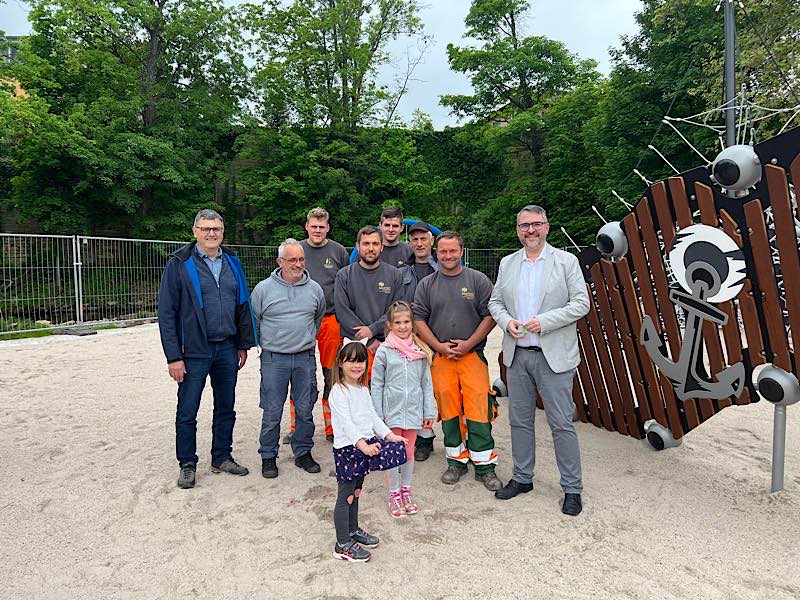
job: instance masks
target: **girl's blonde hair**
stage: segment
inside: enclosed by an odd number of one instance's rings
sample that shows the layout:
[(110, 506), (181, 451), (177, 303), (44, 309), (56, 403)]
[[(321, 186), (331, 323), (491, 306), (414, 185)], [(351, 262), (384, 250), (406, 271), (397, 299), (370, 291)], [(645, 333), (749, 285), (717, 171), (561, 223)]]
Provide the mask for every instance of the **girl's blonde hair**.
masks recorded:
[[(342, 347), (338, 352), (332, 374), (332, 385), (345, 385), (342, 369), (343, 362), (361, 362), (368, 363), (368, 352), (365, 346), (359, 342), (349, 342)], [(368, 387), (368, 370), (366, 369), (357, 382), (364, 387)]]
[(389, 307), (386, 314), (387, 318), (385, 325), (385, 336), (389, 333), (393, 322), (396, 315), (407, 312), (410, 315), (412, 324), (412, 338), (414, 342), (424, 353), (429, 364), (432, 362), (433, 356), (432, 349), (419, 337), (414, 319), (413, 311), (411, 306), (407, 301), (399, 300), (392, 303)]

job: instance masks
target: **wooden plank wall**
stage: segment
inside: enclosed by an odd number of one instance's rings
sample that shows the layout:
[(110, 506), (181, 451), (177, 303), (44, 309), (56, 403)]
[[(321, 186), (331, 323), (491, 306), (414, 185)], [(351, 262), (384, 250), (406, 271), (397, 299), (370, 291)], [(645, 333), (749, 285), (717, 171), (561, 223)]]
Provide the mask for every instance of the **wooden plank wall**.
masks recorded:
[[(576, 371), (575, 400), (580, 421), (636, 438), (644, 437), (643, 423), (653, 418), (671, 430), (676, 440), (728, 406), (756, 401), (746, 386), (739, 398), (678, 400), (670, 381), (658, 371), (639, 340), (644, 315), (649, 315), (666, 344), (666, 352), (676, 361), (681, 349), (682, 333), (674, 304), (669, 299), (669, 267), (665, 258), (678, 231), (697, 222), (722, 229), (742, 248), (749, 244), (748, 279), (736, 299), (717, 305), (729, 317), (724, 327), (705, 322), (703, 330), (705, 357), (712, 376), (731, 364), (744, 361), (749, 379), (753, 367), (769, 361), (788, 371), (798, 373), (793, 350), (800, 345), (800, 285), (785, 286), (785, 302), (789, 326), (785, 326), (779, 294), (779, 276), (793, 282), (800, 281), (800, 259), (787, 171), (779, 166), (766, 165), (765, 175), (775, 221), (775, 245), (780, 258), (780, 274), (774, 269), (764, 210), (768, 204), (757, 198), (744, 203), (744, 229), (728, 213), (716, 206), (714, 189), (697, 182), (690, 193), (681, 176), (651, 185), (652, 203), (645, 196), (622, 222), (629, 246), (628, 256), (615, 264), (602, 259), (590, 267), (591, 281), (587, 284), (592, 306), (587, 316), (577, 323), (582, 363)], [(792, 181), (800, 182), (800, 155), (789, 168)]]

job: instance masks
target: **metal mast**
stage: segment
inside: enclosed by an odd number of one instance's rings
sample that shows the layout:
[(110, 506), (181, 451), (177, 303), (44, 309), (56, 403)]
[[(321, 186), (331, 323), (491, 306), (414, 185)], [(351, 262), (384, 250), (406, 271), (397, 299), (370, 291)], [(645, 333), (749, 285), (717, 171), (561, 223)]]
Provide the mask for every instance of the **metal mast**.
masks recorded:
[(734, 7), (733, 0), (723, 0), (724, 4), (725, 59), (724, 78), (724, 98), (726, 109), (726, 115), (725, 146), (729, 147), (736, 144), (736, 104), (734, 99), (736, 95), (735, 87), (736, 45), (736, 33)]

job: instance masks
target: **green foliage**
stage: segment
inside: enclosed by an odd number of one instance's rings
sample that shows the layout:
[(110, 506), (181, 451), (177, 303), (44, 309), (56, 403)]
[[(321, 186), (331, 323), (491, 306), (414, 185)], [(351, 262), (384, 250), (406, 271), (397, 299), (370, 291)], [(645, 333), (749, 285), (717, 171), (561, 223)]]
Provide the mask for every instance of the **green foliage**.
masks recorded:
[(223, 177), (232, 155), (231, 143), (238, 131), (234, 122), (245, 94), (246, 71), (241, 53), (241, 35), (234, 14), (217, 0), (169, 1), (136, 0), (122, 4), (107, 1), (67, 0), (39, 0), (31, 3), (32, 35), (24, 39), (17, 63), (3, 67), (2, 72), (18, 79), (32, 98), (6, 105), (0, 116), (4, 154), (17, 172), (12, 181), (11, 202), (22, 218), (36, 219), (50, 232), (85, 232), (126, 227), (141, 236), (174, 237), (174, 216), (214, 202), (214, 182)]
[(332, 227), (341, 242), (348, 245), (361, 225), (378, 222), (382, 205), (387, 201), (399, 205), (410, 214), (424, 214), (450, 186), (450, 179), (432, 171), (418, 150), (415, 135), (404, 129), (363, 129), (355, 136), (344, 136), (316, 129), (281, 128), (263, 129), (243, 137), (240, 156), (243, 163), (237, 179), (237, 187), (244, 192), (249, 208), (244, 224), (253, 242), (275, 244), (290, 236), (304, 237), (303, 225), (307, 211), (317, 205), (327, 208), (332, 215)]
[[(494, 156), (504, 177), (505, 184), (497, 188), (470, 216), (466, 224), (470, 238), (483, 240), (483, 245), (500, 246), (516, 246), (518, 242), (513, 228), (514, 216), (521, 206), (536, 202), (551, 206), (560, 203), (563, 193), (542, 200), (542, 193), (549, 187), (542, 180), (547, 161), (554, 154), (546, 152), (548, 141), (548, 127), (556, 122), (547, 117), (555, 102), (577, 89), (590, 90), (599, 83), (594, 61), (580, 61), (560, 42), (539, 36), (525, 36), (519, 27), (529, 3), (518, 0), (473, 0), (466, 22), (469, 36), (482, 42), (480, 47), (447, 46), (451, 69), (470, 75), (474, 95), (446, 95), (441, 100), (458, 117), (476, 119), (472, 139), (489, 155)], [(497, 222), (497, 215), (502, 215), (503, 222)], [(577, 208), (573, 200), (568, 206)]]
[[(275, 245), (289, 236), (304, 238), (303, 223), (307, 209), (321, 204), (332, 213), (332, 236), (348, 246), (360, 225), (377, 222), (381, 207), (391, 203), (438, 226), (462, 230), (469, 246), (517, 247), (512, 219), (521, 206), (535, 202), (548, 208), (554, 245), (568, 245), (562, 226), (580, 243), (591, 243), (600, 224), (592, 205), (608, 218), (621, 218), (627, 210), (610, 194), (612, 189), (634, 204), (645, 186), (631, 171), (634, 166), (652, 180), (669, 176), (673, 171), (646, 146), (652, 142), (681, 171), (701, 162), (661, 121), (663, 115), (688, 116), (722, 104), (723, 16), (714, 0), (644, 0), (636, 18), (641, 31), (620, 41), (609, 77), (600, 76), (593, 61), (582, 61), (559, 41), (525, 33), (520, 26), (530, 5), (526, 0), (473, 0), (465, 22), (472, 45), (447, 47), (451, 68), (471, 77), (472, 95), (445, 95), (441, 101), (468, 124), (435, 132), (429, 115), (416, 110), (408, 128), (393, 113), (409, 79), (396, 92), (378, 84), (377, 71), (389, 63), (388, 44), (403, 34), (420, 35), (419, 0), (274, 0), (230, 9), (220, 0), (128, 0), (36, 0), (31, 3), (33, 32), (22, 44), (16, 64), (0, 64), (0, 80), (18, 79), (30, 97), (14, 98), (10, 87), (0, 82), (0, 202), (52, 232), (113, 233), (163, 239), (187, 239), (189, 219), (198, 208), (210, 206), (225, 213), (228, 241)], [(753, 100), (766, 107), (786, 107), (799, 103), (800, 3), (777, 0), (752, 0), (737, 9), (739, 60), (737, 76)], [(716, 153), (717, 136), (708, 130), (681, 126), (687, 138), (710, 157)], [(785, 122), (778, 117), (759, 124), (759, 140), (777, 132)], [(242, 56), (249, 47), (257, 67), (248, 69)]]
[[(617, 53), (617, 60), (663, 77), (662, 89), (668, 90), (683, 77), (689, 66), (687, 96), (700, 98), (705, 106), (721, 105), (724, 56), (723, 10), (716, 11), (717, 3), (706, 0), (643, 0), (643, 8), (637, 15), (640, 33), (623, 39), (622, 50)], [(751, 99), (762, 105), (785, 107), (798, 103), (769, 57), (770, 51), (786, 75), (792, 76), (800, 63), (800, 3), (780, 0), (755, 0), (736, 6), (738, 82), (745, 84)]]
[(254, 79), (260, 104), (260, 115), (266, 124), (276, 127), (298, 124), (303, 127), (323, 127), (338, 132), (352, 132), (359, 126), (379, 122), (380, 105), (392, 97), (391, 92), (376, 82), (377, 68), (390, 62), (386, 45), (401, 34), (416, 34), (423, 27), (418, 15), (419, 5), (417, 0), (294, 0), (268, 0), (262, 4), (247, 6), (255, 39), (254, 48), (260, 67)]

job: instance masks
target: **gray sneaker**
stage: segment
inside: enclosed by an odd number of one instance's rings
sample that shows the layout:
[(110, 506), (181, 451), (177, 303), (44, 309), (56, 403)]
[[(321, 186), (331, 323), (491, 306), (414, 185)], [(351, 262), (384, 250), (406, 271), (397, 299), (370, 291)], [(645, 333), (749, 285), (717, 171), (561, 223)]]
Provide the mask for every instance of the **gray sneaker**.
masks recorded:
[(456, 484), (464, 474), (466, 474), (468, 469), (466, 465), (449, 463), (446, 471), (442, 474), (441, 479), (442, 483), (449, 484)]
[(363, 548), (356, 541), (353, 540), (343, 545), (338, 544), (338, 541), (335, 545), (333, 554), (336, 559), (354, 562), (365, 562), (369, 561), (371, 557), (371, 553), (367, 550)]
[(235, 475), (241, 476), (245, 476), (249, 473), (248, 469), (240, 465), (231, 458), (218, 464), (212, 462), (211, 467), (211, 473), (217, 473), (224, 472)]
[(489, 471), (489, 472), (478, 474), (480, 473), (475, 473), (475, 479), (482, 482), (486, 488), (491, 491), (495, 491), (499, 490), (503, 488), (503, 484), (494, 471)]
[(375, 548), (379, 543), (379, 538), (366, 532), (363, 529), (359, 528), (355, 532), (350, 534), (351, 539), (358, 543), (360, 545), (365, 548)]
[(177, 481), (177, 486), (182, 489), (189, 489), (195, 487), (196, 465), (192, 463), (185, 463), (180, 466), (179, 477)]

